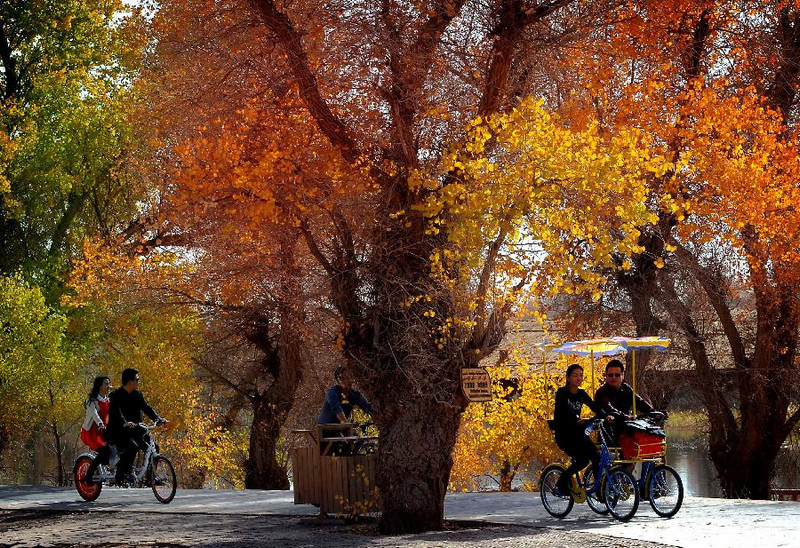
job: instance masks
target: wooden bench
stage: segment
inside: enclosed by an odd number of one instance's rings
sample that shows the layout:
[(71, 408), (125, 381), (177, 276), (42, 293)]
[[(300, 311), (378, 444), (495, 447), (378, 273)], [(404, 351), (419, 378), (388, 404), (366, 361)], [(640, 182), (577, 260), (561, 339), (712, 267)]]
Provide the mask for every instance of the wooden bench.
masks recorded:
[(800, 488), (780, 488), (776, 489), (770, 489), (770, 496), (771, 500), (779, 500), (777, 501), (785, 500), (800, 501)]
[[(342, 424), (340, 425), (320, 425), (314, 430), (296, 430), (292, 432), (300, 436), (300, 443), (292, 449), (291, 455), (292, 459), (295, 504), (312, 504), (319, 507), (322, 514), (356, 515), (379, 510), (380, 500), (375, 480), (376, 454), (352, 454), (339, 456), (331, 454), (338, 444), (344, 443), (350, 454), (363, 445), (374, 441), (377, 437), (355, 435), (354, 424)], [(327, 433), (338, 429), (344, 435), (322, 435), (323, 429)]]

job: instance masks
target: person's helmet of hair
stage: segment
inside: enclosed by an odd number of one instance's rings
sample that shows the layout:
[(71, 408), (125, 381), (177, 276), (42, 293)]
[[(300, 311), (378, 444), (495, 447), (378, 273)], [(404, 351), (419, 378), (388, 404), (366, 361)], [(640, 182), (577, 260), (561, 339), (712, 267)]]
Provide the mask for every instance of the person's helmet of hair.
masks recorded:
[(128, 368), (123, 371), (121, 377), (121, 384), (124, 386), (130, 381), (135, 379), (138, 374), (138, 370), (132, 368)]
[(577, 369), (581, 369), (579, 370), (583, 371), (583, 367), (576, 363), (572, 363), (574, 364), (569, 365), (566, 371), (566, 377), (568, 377)]
[(338, 366), (334, 371), (334, 380), (339, 381), (345, 370), (345, 366)]
[(625, 369), (624, 365), (620, 360), (614, 359), (610, 361), (609, 361), (606, 366), (605, 370), (607, 373), (609, 369), (613, 367), (617, 367), (620, 368), (621, 372), (624, 373)]

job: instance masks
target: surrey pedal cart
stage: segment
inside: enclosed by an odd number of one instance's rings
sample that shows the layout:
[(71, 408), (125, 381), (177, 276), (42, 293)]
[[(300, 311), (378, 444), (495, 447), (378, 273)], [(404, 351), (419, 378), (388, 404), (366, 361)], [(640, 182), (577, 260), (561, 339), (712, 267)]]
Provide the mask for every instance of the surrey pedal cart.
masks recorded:
[[(666, 463), (666, 436), (663, 427), (666, 417), (663, 413), (654, 412), (625, 422), (619, 437), (619, 446), (612, 445), (613, 438), (604, 420), (594, 419), (586, 432), (595, 437), (601, 457), (599, 479), (594, 477), (590, 466), (573, 477), (570, 492), (563, 492), (555, 485), (568, 465), (552, 464), (544, 469), (539, 484), (541, 500), (547, 512), (555, 518), (565, 518), (576, 503), (586, 502), (593, 511), (599, 514), (609, 513), (619, 520), (628, 520), (635, 516), (641, 498), (648, 500), (656, 515), (668, 518), (674, 516), (680, 509), (684, 496), (683, 483), (677, 471)], [(568, 342), (561, 345), (542, 345), (542, 350), (567, 355), (590, 356), (592, 360), (592, 385), (594, 385), (594, 357), (599, 356), (612, 356), (630, 351), (634, 399), (631, 413), (636, 417), (635, 386), (635, 349), (651, 348), (663, 351), (670, 345), (670, 339), (651, 337), (634, 338), (616, 337), (611, 338)], [(632, 472), (639, 468), (638, 479)]]

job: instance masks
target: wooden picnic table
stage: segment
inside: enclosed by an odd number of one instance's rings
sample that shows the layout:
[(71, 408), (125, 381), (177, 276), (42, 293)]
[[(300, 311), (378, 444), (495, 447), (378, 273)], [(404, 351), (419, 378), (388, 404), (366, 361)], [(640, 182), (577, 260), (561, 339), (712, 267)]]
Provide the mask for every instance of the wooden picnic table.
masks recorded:
[(376, 436), (359, 435), (358, 424), (344, 423), (318, 425), (314, 430), (293, 430), (298, 442), (292, 450), (292, 460), (295, 504), (311, 504), (319, 506), (321, 514), (355, 515), (379, 510), (380, 499), (375, 480), (376, 454), (362, 454), (366, 448), (373, 447), (377, 440)]

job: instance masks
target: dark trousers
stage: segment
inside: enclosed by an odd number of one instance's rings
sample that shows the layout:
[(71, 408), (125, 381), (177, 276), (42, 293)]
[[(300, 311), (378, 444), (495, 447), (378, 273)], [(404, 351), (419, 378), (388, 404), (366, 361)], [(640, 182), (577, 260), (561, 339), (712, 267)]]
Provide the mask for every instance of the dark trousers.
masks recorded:
[(570, 478), (576, 473), (586, 467), (591, 461), (594, 474), (596, 479), (598, 472), (600, 460), (600, 455), (595, 445), (587, 435), (581, 432), (580, 435), (564, 436), (556, 436), (556, 442), (560, 449), (570, 456), (573, 460), (572, 464), (566, 469), (558, 483), (563, 487), (567, 486)]
[(145, 450), (148, 444), (146, 438), (146, 431), (142, 428), (138, 426), (130, 429), (124, 429), (115, 436), (115, 444), (120, 454), (120, 458), (116, 470), (116, 478), (119, 479), (131, 474), (134, 461), (139, 450)]
[(86, 472), (86, 481), (90, 481), (100, 464), (108, 464), (111, 453), (111, 447), (107, 444), (97, 449), (95, 457)]

